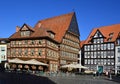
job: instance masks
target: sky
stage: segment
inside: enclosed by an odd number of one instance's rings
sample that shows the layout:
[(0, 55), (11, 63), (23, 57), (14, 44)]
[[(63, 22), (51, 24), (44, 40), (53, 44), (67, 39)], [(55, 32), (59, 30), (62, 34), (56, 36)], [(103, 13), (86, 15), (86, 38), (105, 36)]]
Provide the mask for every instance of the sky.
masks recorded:
[(18, 26), (23, 27), (21, 26), (25, 23), (33, 27), (39, 20), (41, 20), (52, 17), (73, 12), (75, 12), (79, 28), (80, 34), (80, 40), (84, 40), (87, 39), (88, 35), (89, 35), (93, 28), (99, 28), (99, 27), (111, 25), (116, 24), (120, 24), (120, 0), (0, 0), (0, 38), (7, 38), (13, 34), (16, 30), (16, 26)]

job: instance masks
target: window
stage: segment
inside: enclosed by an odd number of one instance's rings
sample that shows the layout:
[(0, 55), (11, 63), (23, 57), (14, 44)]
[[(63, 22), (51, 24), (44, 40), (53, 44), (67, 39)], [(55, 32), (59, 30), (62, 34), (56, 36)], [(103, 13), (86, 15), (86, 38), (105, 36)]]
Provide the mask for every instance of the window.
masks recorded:
[(85, 64), (87, 64), (87, 60), (85, 60)]
[(42, 56), (42, 50), (40, 48), (38, 51), (38, 55), (41, 56)]
[(94, 63), (95, 64), (97, 64), (97, 60), (95, 58)]
[(106, 51), (104, 51), (104, 58), (106, 58)]
[(120, 57), (118, 57), (118, 62), (120, 62)]
[(94, 50), (96, 50), (97, 49), (97, 45), (94, 45)]
[(100, 43), (100, 39), (97, 39), (97, 43)]
[(90, 51), (90, 45), (88, 45), (88, 51)]
[(91, 52), (91, 58), (95, 57), (93, 56), (93, 52)]
[(111, 43), (111, 49), (114, 49), (114, 43)]
[(34, 44), (36, 42), (33, 40), (31, 40), (31, 44)]
[(100, 52), (98, 50), (97, 55), (99, 59), (100, 57)]
[(111, 51), (111, 58), (114, 58), (114, 51)]
[(85, 58), (88, 58), (87, 53), (86, 51), (85, 54)]
[(106, 50), (106, 44), (104, 44), (104, 50)]
[(34, 55), (35, 52), (33, 48), (31, 51), (31, 55)]
[(110, 37), (112, 37), (114, 33), (110, 33), (109, 36)]
[(1, 47), (1, 51), (5, 51), (5, 47)]
[(113, 38), (108, 38), (108, 41), (111, 41), (112, 39)]
[(117, 44), (120, 45), (120, 38), (117, 39)]
[(91, 59), (91, 64), (93, 64), (93, 59)]
[(90, 60), (88, 58), (88, 64), (90, 64)]
[(11, 52), (12, 55), (15, 55), (16, 50), (14, 49), (12, 49)]
[(24, 43), (27, 44), (28, 44), (28, 40), (25, 40)]
[(22, 49), (19, 49), (18, 52), (20, 56), (22, 53)]
[(40, 46), (42, 43), (42, 41), (40, 39), (39, 42)]
[(117, 69), (120, 69), (120, 66), (117, 66)]
[(94, 43), (97, 43), (97, 41), (98, 40), (94, 39)]
[(97, 48), (99, 51), (100, 49), (100, 45), (98, 43)]
[(103, 59), (101, 59), (101, 65), (105, 64), (104, 63)]
[(106, 65), (107, 61), (108, 60), (104, 59), (104, 65)]
[(30, 36), (30, 31), (21, 31), (21, 37), (28, 36)]
[(100, 43), (103, 43), (104, 41), (104, 39), (102, 37), (100, 40)]
[(87, 46), (85, 44), (85, 51), (87, 51)]
[(105, 45), (101, 44), (101, 50), (104, 50), (104, 46)]
[(29, 55), (28, 54), (28, 50), (26, 48), (24, 52), (25, 56)]
[(91, 50), (93, 50), (93, 45), (91, 45)]
[(101, 51), (101, 58), (104, 58), (103, 53), (103, 51)]
[(108, 43), (107, 46), (108, 50), (112, 49), (110, 47), (110, 43)]
[(94, 58), (96, 58), (96, 52), (94, 52)]
[(120, 53), (120, 48), (118, 48), (118, 53)]
[(55, 36), (55, 34), (50, 31), (48, 31), (49, 36), (52, 38), (56, 37)]

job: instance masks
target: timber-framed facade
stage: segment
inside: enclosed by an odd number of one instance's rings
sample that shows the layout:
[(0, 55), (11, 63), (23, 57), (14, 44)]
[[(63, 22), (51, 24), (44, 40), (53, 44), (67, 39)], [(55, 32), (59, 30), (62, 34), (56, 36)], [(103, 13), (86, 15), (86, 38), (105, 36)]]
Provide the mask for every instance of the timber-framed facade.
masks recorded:
[[(10, 43), (8, 43), (8, 50), (7, 55), (8, 59), (18, 58), (22, 60), (36, 59), (38, 61), (48, 64), (48, 67), (43, 67), (43, 70), (52, 71), (58, 71), (61, 65), (71, 63), (77, 63), (78, 59), (79, 51), (80, 48), (79, 43), (79, 31), (76, 18), (75, 13), (68, 13), (70, 14), (66, 14), (58, 16), (51, 18), (45, 19), (37, 22), (37, 23), (33, 28), (26, 24), (22, 24), (24, 25), (21, 27), (16, 26), (16, 32), (12, 35), (9, 37)], [(36, 66), (37, 69), (40, 66)], [(29, 67), (31, 67), (30, 65)]]
[(103, 73), (107, 71), (108, 72), (113, 72), (117, 74), (117, 73), (119, 69), (117, 69), (117, 65), (120, 66), (118, 63), (119, 60), (118, 59), (116, 61), (116, 57), (117, 58), (119, 57), (116, 55), (120, 55), (116, 53), (116, 47), (118, 46), (118, 42), (117, 41), (120, 30), (120, 24), (115, 24), (117, 25), (105, 26), (100, 28), (96, 28), (92, 30), (92, 31), (86, 40), (81, 43), (83, 43), (82, 46), (82, 60), (83, 58), (82, 62), (85, 66), (89, 67), (89, 69), (93, 71), (96, 70), (100, 72), (101, 73)]

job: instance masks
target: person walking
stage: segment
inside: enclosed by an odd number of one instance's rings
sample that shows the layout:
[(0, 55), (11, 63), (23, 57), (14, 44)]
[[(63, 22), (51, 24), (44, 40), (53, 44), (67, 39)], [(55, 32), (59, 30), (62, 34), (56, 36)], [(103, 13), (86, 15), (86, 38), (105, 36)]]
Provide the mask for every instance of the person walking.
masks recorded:
[(96, 71), (94, 69), (93, 73), (93, 77), (95, 80), (96, 75)]

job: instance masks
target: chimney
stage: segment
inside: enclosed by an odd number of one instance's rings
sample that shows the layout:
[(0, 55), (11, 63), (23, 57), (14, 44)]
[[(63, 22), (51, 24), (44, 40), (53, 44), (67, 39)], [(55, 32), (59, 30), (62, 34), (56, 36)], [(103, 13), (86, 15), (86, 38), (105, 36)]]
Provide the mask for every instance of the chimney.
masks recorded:
[(16, 26), (16, 31), (17, 33), (20, 29), (20, 27)]
[(38, 28), (40, 28), (41, 27), (41, 23), (38, 23)]

